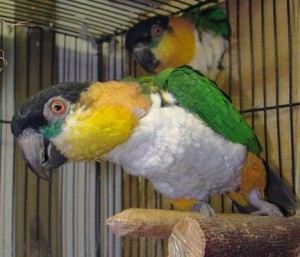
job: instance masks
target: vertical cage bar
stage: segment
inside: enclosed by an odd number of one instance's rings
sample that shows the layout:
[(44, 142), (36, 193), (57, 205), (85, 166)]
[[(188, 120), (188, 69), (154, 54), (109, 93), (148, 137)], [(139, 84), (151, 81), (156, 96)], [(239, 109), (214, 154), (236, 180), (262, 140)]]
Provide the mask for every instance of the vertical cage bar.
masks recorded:
[[(103, 243), (102, 245), (103, 240), (101, 236), (102, 236), (102, 219), (102, 209), (104, 204), (102, 199), (101, 176), (101, 164), (97, 163), (96, 166), (96, 178), (95, 182), (96, 190), (96, 199), (95, 197), (96, 213), (97, 213), (95, 222), (96, 226), (95, 229), (95, 233), (97, 245), (97, 256), (99, 256), (103, 257)], [(97, 80), (99, 81), (103, 81), (103, 72), (104, 68), (103, 57), (103, 42), (99, 41), (97, 43)]]
[[(25, 182), (24, 191), (24, 220), (23, 222), (24, 226), (23, 251), (24, 251), (23, 254), (24, 257), (27, 257), (27, 211), (27, 206), (28, 184), (28, 171), (29, 173), (28, 167), (25, 167), (25, 177), (24, 184)], [(29, 95), (29, 91), (30, 79), (29, 73), (30, 74), (29, 70), (30, 64), (30, 52), (31, 54), (30, 47), (30, 35), (29, 37), (30, 28), (28, 28), (27, 31), (27, 46), (26, 67), (26, 99)]]
[[(228, 51), (228, 57), (229, 55), (228, 62), (229, 71), (228, 78), (228, 94), (230, 98), (232, 94), (232, 62), (233, 64), (232, 57), (232, 49), (231, 44), (232, 46), (232, 40), (230, 36), (229, 40)], [(226, 13), (229, 20), (230, 18), (230, 1), (227, 0), (225, 4)]]
[[(251, 108), (254, 108), (255, 104), (255, 80), (254, 69), (255, 65), (254, 60), (254, 52), (253, 25), (253, 18), (252, 1), (250, 0), (248, 0), (248, 4), (249, 8), (248, 7), (249, 15), (249, 24), (250, 42), (250, 49), (251, 67)], [(251, 124), (253, 129), (255, 129), (255, 122), (254, 115), (254, 111), (251, 111)]]
[(12, 169), (14, 165), (13, 163), (14, 143), (13, 138), (10, 132), (10, 126), (9, 121), (13, 115), (14, 107), (15, 67), (14, 62), (16, 54), (15, 49), (15, 40), (13, 35), (15, 35), (15, 31), (14, 27), (10, 32), (8, 25), (1, 23), (0, 30), (0, 48), (3, 52), (3, 55), (8, 62), (7, 66), (1, 65), (2, 69), (0, 72), (0, 136), (1, 141), (0, 150), (0, 256), (7, 257), (12, 257), (14, 252), (13, 246), (14, 240), (14, 235), (13, 231), (14, 223), (14, 207), (14, 195), (13, 186), (14, 172)]
[[(4, 241), (4, 237), (5, 231), (4, 227), (2, 227), (4, 222), (1, 224), (0, 225), (0, 243), (1, 255), (5, 255), (5, 248), (3, 241)], [(0, 192), (0, 219), (4, 221), (5, 217), (5, 216), (2, 210), (4, 207), (4, 202), (2, 190)], [(0, 24), (1, 29), (0, 40), (0, 48), (3, 53), (1, 53), (1, 55), (2, 57), (4, 52), (5, 53), (3, 49), (3, 40), (4, 34), (3, 23)], [(2, 189), (3, 178), (4, 176), (2, 169), (0, 171), (0, 183)], [(4, 72), (0, 71), (0, 75), (1, 89), (3, 86), (3, 73)], [(0, 92), (1, 106), (2, 104), (2, 91), (0, 91)], [(0, 60), (1, 62), (1, 67), (3, 71), (3, 60)], [(2, 129), (2, 123), (1, 121), (0, 128), (0, 133)], [(2, 147), (2, 143), (0, 146), (0, 152), (1, 154)], [(2, 113), (0, 113), (0, 118), (2, 121)], [(0, 159), (0, 168), (1, 166), (1, 157)]]
[[(4, 52), (5, 53), (3, 49), (3, 41), (4, 33), (3, 22), (1, 22), (0, 25), (1, 29), (0, 40), (0, 50), (3, 51), (3, 53), (1, 51), (1, 56), (5, 56)], [(3, 84), (3, 72), (2, 72), (4, 64), (3, 65), (3, 60), (0, 60), (1, 62), (1, 66), (0, 77), (1, 87)], [(1, 185), (3, 173), (2, 175), (2, 170), (1, 169), (0, 176), (0, 185)], [(2, 91), (0, 91), (0, 95), (1, 103), (2, 105)], [(0, 206), (2, 206), (2, 197), (1, 197), (0, 198)], [(2, 122), (0, 124), (0, 133), (2, 129)], [(0, 112), (0, 120), (2, 121), (2, 115)], [(1, 143), (0, 148), (0, 152), (1, 154), (2, 145)], [(2, 242), (3, 241), (0, 241), (0, 246)], [(0, 165), (1, 163), (1, 157), (0, 159)], [(0, 213), (0, 218), (1, 216), (1, 211)], [(1, 196), (3, 195), (1, 193), (0, 197)], [(0, 248), (4, 249), (3, 247)], [(2, 236), (2, 233), (1, 234)]]
[[(35, 245), (35, 256), (38, 257), (40, 252), (40, 179), (41, 178), (37, 177), (36, 190), (37, 194), (36, 209), (36, 218), (35, 223), (36, 228)], [(41, 29), (39, 32), (39, 39), (38, 43), (40, 47), (39, 48), (39, 53), (38, 51), (39, 59), (39, 65), (38, 69), (39, 69), (38, 74), (39, 92), (42, 88), (42, 81), (43, 71), (41, 67), (43, 67), (43, 57), (42, 53), (43, 39), (42, 41), (43, 36), (43, 32)]]
[[(77, 178), (77, 174), (76, 169), (77, 163), (72, 163), (72, 170), (73, 174), (72, 179), (72, 226), (72, 251), (73, 255), (71, 256), (75, 256), (76, 253), (77, 255), (78, 247), (77, 249), (76, 230), (76, 226), (79, 226), (76, 222), (76, 216), (77, 212), (76, 208), (77, 192), (75, 192), (79, 189), (76, 187)], [(78, 69), (77, 59), (78, 55), (77, 56), (78, 46), (78, 42), (77, 38), (72, 38), (72, 41), (74, 41), (74, 50), (72, 45), (71, 47), (71, 44), (69, 49), (70, 55), (72, 54), (74, 59), (73, 64), (74, 62), (74, 66), (72, 69), (74, 73), (72, 75), (72, 71), (70, 69), (70, 76), (67, 81), (74, 80), (72, 81), (77, 81)], [(72, 62), (71, 58), (70, 60), (70, 64)]]
[[(47, 257), (52, 257), (52, 251), (53, 253), (52, 246), (52, 217), (51, 213), (52, 207), (52, 183), (49, 183), (48, 194), (48, 207), (49, 205), (48, 212), (48, 246)], [(51, 54), (50, 65), (51, 69), (50, 80), (50, 84), (54, 84), (55, 78), (54, 76), (55, 72), (54, 73), (55, 67), (55, 35), (53, 31), (51, 34)], [(53, 179), (53, 175), (52, 171), (50, 171), (49, 175), (51, 182)]]
[(265, 152), (265, 159), (268, 164), (268, 153), (267, 126), (267, 112), (266, 108), (267, 104), (266, 79), (266, 61), (265, 54), (266, 56), (265, 47), (265, 14), (264, 2), (265, 1), (261, 0), (261, 25), (262, 45), (262, 62), (263, 90), (263, 103), (264, 111), (263, 109), (264, 123), (264, 132)]
[[(273, 9), (267, 9), (267, 1), (249, 1), (250, 50), (251, 102), (252, 128), (256, 125), (255, 115), (262, 111), (264, 123), (264, 134), (266, 159), (271, 162), (271, 154), (267, 156), (272, 144), (267, 138), (270, 134), (272, 117), (269, 110), (276, 112), (276, 120), (278, 147), (278, 158), (280, 173), (285, 169), (284, 158), (281, 141), (286, 132), (280, 128), (283, 114), (281, 110), (289, 110), (289, 120), (290, 130), (286, 133), (290, 136), (291, 168), (293, 190), (296, 191), (295, 170), (295, 157), (297, 133), (294, 127), (296, 121), (294, 101), (295, 79), (293, 72), (295, 68), (293, 52), (294, 51), (291, 1), (287, 0), (288, 67), (289, 102), (285, 104), (285, 109), (280, 104), (280, 68), (281, 61), (278, 49), (281, 39), (278, 25), (281, 21), (279, 13), (279, 1), (273, 0)], [(100, 252), (106, 251), (105, 257), (117, 257), (120, 244), (116, 235), (108, 235), (110, 231), (105, 231), (109, 240), (100, 244), (101, 240), (106, 240), (98, 230), (106, 229), (103, 224), (104, 217), (119, 211), (119, 207), (125, 202), (123, 193), (120, 200), (118, 188), (124, 193), (123, 185), (124, 174), (118, 176), (122, 167), (114, 166), (96, 165), (94, 174), (93, 165), (85, 164), (65, 166), (61, 172), (61, 209), (65, 208), (67, 213), (61, 212), (64, 220), (62, 224), (66, 225), (67, 218), (70, 218), (71, 226), (61, 226), (61, 235), (64, 235), (62, 251), (63, 256), (80, 254), (87, 256), (93, 248), (93, 236), (95, 241), (96, 256), (100, 256)], [(39, 179), (33, 180), (29, 171), (25, 168), (24, 180), (17, 183), (23, 183), (21, 197), (24, 206), (13, 207), (23, 212), (22, 256), (30, 256), (30, 226), (28, 222), (32, 207), (37, 217), (35, 221), (35, 256), (42, 256), (42, 227), (39, 219), (43, 211), (41, 193), (43, 189), (44, 182)], [(65, 41), (59, 51), (63, 53), (62, 60), (59, 60), (60, 64), (55, 64), (55, 36), (53, 32), (53, 54), (51, 59), (52, 73), (52, 85), (55, 79), (55, 65), (64, 67), (59, 71), (59, 82), (72, 79), (72, 71), (75, 71), (75, 80), (94, 78), (91, 70), (93, 66), (89, 56), (90, 44), (83, 50), (79, 47), (82, 39), (72, 37), (75, 40), (75, 61), (66, 61), (72, 54), (66, 43), (71, 37), (65, 35), (61, 35)], [(31, 34), (35, 29), (23, 29), (27, 32), (25, 41), (26, 61), (24, 66), (26, 87), (26, 96), (33, 94), (32, 81), (37, 79), (33, 76), (32, 70), (39, 72), (38, 79), (42, 87), (41, 79), (45, 76), (43, 67), (46, 57), (42, 52), (34, 53)], [(242, 111), (246, 102), (244, 85), (243, 59), (240, 52), (245, 48), (240, 44), (244, 34), (242, 30), (240, 10), (242, 6), (242, 1), (225, 1), (227, 13), (234, 12), (236, 3), (237, 41), (237, 64), (240, 108)], [(125, 74), (125, 68), (123, 56), (124, 38), (121, 36), (121, 63), (119, 68), (118, 52), (119, 46), (116, 41), (111, 44), (113, 50), (107, 59), (107, 68), (100, 64), (103, 60), (102, 43), (98, 44), (98, 80), (105, 80), (101, 70), (109, 70), (105, 78), (114, 79)], [(270, 87), (266, 88), (269, 81), (268, 70), (269, 66), (268, 61), (268, 52), (267, 23), (269, 10), (273, 15), (273, 21), (274, 41), (269, 44), (274, 44), (275, 54), (274, 76), (276, 89), (274, 106), (268, 106), (269, 101)], [(147, 181), (141, 182), (134, 177), (130, 177), (129, 200), (130, 206), (150, 207), (148, 192), (149, 185)], [(130, 242), (129, 256), (147, 256), (151, 253), (146, 249), (152, 246), (155, 256), (164, 256), (164, 243), (156, 239), (151, 246), (148, 240), (135, 240)], [(256, 74), (255, 34), (261, 32), (262, 56), (263, 106), (259, 110), (255, 108), (255, 104), (259, 102), (255, 96), (257, 88), (255, 84), (261, 80)], [(51, 239), (55, 237), (55, 229), (51, 226), (55, 219), (51, 214), (53, 202), (51, 196), (55, 188), (51, 183), (48, 188), (48, 245), (48, 257), (53, 255), (53, 247)], [(229, 45), (229, 79), (228, 87), (229, 95), (236, 94), (233, 90), (235, 83), (234, 60), (235, 48)], [(3, 142), (0, 147), (1, 158), (0, 163), (1, 167), (0, 180), (1, 185), (5, 183), (4, 150), (6, 146)], [(255, 9), (260, 3), (261, 28), (257, 28), (253, 22)], [(162, 208), (164, 200), (161, 195), (155, 191), (153, 205), (157, 208)], [(2, 86), (0, 98), (5, 98), (3, 87), (5, 78), (10, 76), (9, 72), (3, 71), (0, 75), (0, 81)], [(131, 73), (137, 76), (136, 62), (131, 60), (128, 64)], [(16, 55), (16, 39), (14, 39), (15, 50), (8, 52), (9, 59), (13, 58), (15, 66), (17, 61)], [(1, 138), (5, 140), (7, 125), (1, 121), (0, 128)], [(32, 55), (40, 55), (39, 67), (32, 68), (33, 59)], [(0, 192), (0, 208), (8, 203)], [(31, 184), (36, 190), (33, 203), (30, 205), (32, 195)], [(3, 24), (2, 22), (0, 48), (7, 43), (3, 43)], [(40, 45), (44, 44), (44, 32), (41, 30)], [(14, 224), (14, 216), (12, 216), (12, 229), (22, 222)], [(86, 73), (82, 72), (82, 64), (86, 62)], [(70, 211), (63, 206), (67, 201), (70, 206)], [(107, 194), (105, 199), (100, 195), (104, 190)], [(88, 185), (95, 188), (94, 196)], [(0, 247), (0, 252), (7, 253), (5, 248)], [(4, 112), (1, 108), (1, 119), (4, 120)], [(95, 214), (90, 214), (93, 210), (91, 204), (95, 206)], [(86, 52), (86, 58), (81, 55), (81, 50)], [(84, 199), (83, 206), (79, 204), (79, 199)], [(93, 235), (88, 239), (90, 230), (93, 230)], [(83, 213), (80, 206), (89, 211)], [(76, 172), (80, 170), (84, 171), (84, 175)], [(66, 184), (71, 185), (72, 189), (66, 188)], [(18, 91), (14, 81), (14, 91)], [(6, 215), (1, 210), (0, 217)], [(12, 234), (10, 241), (16, 240)], [(13, 201), (18, 198), (12, 194)], [(108, 242), (112, 244), (108, 246), (103, 244)], [(14, 187), (19, 186), (14, 180)], [(19, 205), (16, 200), (12, 205)], [(109, 206), (105, 211), (100, 209)], [(16, 37), (16, 29), (12, 28)], [(224, 210), (224, 202), (222, 202), (222, 210)], [(84, 228), (80, 236), (80, 228)], [(14, 255), (13, 250), (8, 256)], [(3, 228), (0, 232), (4, 236)], [(106, 169), (105, 173), (100, 168)], [(69, 234), (64, 234), (67, 229)], [(52, 171), (49, 177), (53, 177)], [(3, 245), (2, 239), (0, 245)]]
[[(13, 214), (12, 216), (13, 220), (11, 229), (12, 233), (12, 253), (11, 257), (17, 256), (16, 255), (16, 238), (15, 234), (16, 228), (16, 194), (14, 189), (13, 192)], [(17, 71), (16, 57), (17, 55), (17, 31), (18, 30), (14, 29), (14, 49), (13, 68), (14, 66), (13, 74), (16, 75)], [(13, 159), (14, 163), (13, 164), (13, 187), (15, 190), (16, 186), (16, 177), (15, 175), (17, 166), (15, 162), (16, 150), (15, 143), (14, 141)], [(13, 101), (15, 107), (16, 99), (16, 90), (17, 88), (16, 81), (14, 78), (14, 84), (13, 88), (14, 92)], [(12, 109), (15, 111), (15, 108)]]
[(292, 52), (293, 48), (292, 39), (293, 41), (292, 35), (292, 31), (291, 16), (292, 18), (290, 7), (290, 0), (287, 0), (287, 15), (288, 21), (287, 19), (288, 40), (288, 69), (289, 73), (288, 77), (289, 85), (289, 98), (290, 124), (291, 146), (291, 164), (292, 184), (293, 192), (296, 193), (295, 191), (296, 187), (295, 183), (296, 179), (295, 172), (295, 159), (294, 130), (293, 108), (292, 102), (293, 104), (293, 56)]
[[(84, 164), (84, 169), (85, 171), (83, 175), (84, 175), (84, 192), (83, 198), (84, 203), (83, 207), (84, 225), (84, 229), (83, 233), (81, 232), (83, 235), (84, 247), (84, 251), (83, 256), (87, 256), (88, 252), (89, 252), (88, 247), (88, 242), (87, 244), (88, 236), (88, 222), (87, 224), (88, 217), (87, 213), (88, 209), (88, 199), (87, 197), (89, 188), (87, 183), (88, 179), (88, 173), (89, 171), (87, 163)], [(87, 80), (89, 74), (88, 69), (89, 71), (89, 57), (90, 53), (89, 49), (89, 45), (90, 44), (86, 43), (86, 49), (82, 51), (82, 56), (85, 52), (86, 61), (85, 70), (84, 68), (82, 69), (84, 72), (84, 80)]]
[[(113, 215), (121, 211), (122, 209), (122, 191), (123, 193), (122, 186), (122, 168), (118, 165), (114, 165), (114, 202)], [(115, 70), (114, 75), (114, 79), (118, 80), (122, 78), (124, 74), (123, 69), (123, 38), (122, 36), (118, 36), (115, 40), (114, 45), (114, 68)], [(114, 253), (114, 257), (119, 257), (121, 256), (122, 248), (121, 240), (123, 240), (118, 236), (114, 234), (113, 235)]]
[(275, 99), (276, 111), (276, 117), (277, 133), (278, 149), (278, 153), (279, 173), (281, 177), (282, 175), (282, 166), (281, 147), (281, 138), (280, 123), (280, 119), (279, 106), (278, 108), (279, 102), (279, 80), (278, 55), (278, 42), (277, 23), (277, 15), (276, 0), (273, 0), (273, 20), (274, 38), (275, 58), (275, 84), (276, 90), (275, 95), (276, 101)]
[(241, 55), (240, 36), (240, 11), (241, 13), (240, 4), (240, 0), (237, 0), (236, 5), (236, 10), (237, 34), (237, 59), (238, 77), (238, 85), (239, 105), (239, 109), (242, 113), (243, 109), (243, 91), (242, 84), (243, 86), (241, 67), (242, 64), (241, 59)]
[[(64, 177), (65, 176), (61, 175), (60, 180), (60, 190), (61, 194), (60, 199), (60, 214), (62, 218), (61, 225), (60, 233), (62, 236), (62, 244), (61, 255), (64, 256), (65, 256), (65, 246), (64, 242), (65, 240), (63, 232), (64, 229), (63, 224), (63, 218), (64, 220), (63, 211), (63, 200), (62, 198), (64, 194), (64, 186), (63, 188), (64, 182)], [(63, 52), (59, 51), (59, 56), (58, 58), (62, 60), (62, 67), (65, 67), (66, 59), (66, 47), (65, 49), (66, 41), (66, 37), (65, 35), (61, 41), (59, 36), (56, 38), (58, 46), (62, 44), (63, 48)], [(61, 76), (64, 82), (65, 80), (65, 70), (59, 67), (58, 70), (58, 78), (61, 78)], [(61, 169), (63, 173), (63, 168), (61, 168)]]

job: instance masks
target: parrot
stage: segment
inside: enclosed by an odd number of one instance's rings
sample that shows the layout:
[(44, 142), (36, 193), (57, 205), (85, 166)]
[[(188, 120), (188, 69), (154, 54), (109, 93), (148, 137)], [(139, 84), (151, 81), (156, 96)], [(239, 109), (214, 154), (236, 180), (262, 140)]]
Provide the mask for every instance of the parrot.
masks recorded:
[(156, 75), (124, 79), (119, 81), (93, 82), (72, 82), (57, 84), (43, 90), (29, 99), (17, 109), (12, 119), (11, 130), (20, 148), (23, 157), (29, 168), (41, 178), (48, 180), (47, 170), (52, 170), (67, 162), (90, 161), (108, 161), (122, 166), (127, 173), (148, 179), (157, 191), (170, 199), (176, 207), (191, 211), (196, 211), (208, 216), (217, 216), (207, 200), (209, 196), (216, 194), (226, 194), (236, 205), (241, 212), (259, 215), (282, 216), (289, 213), (298, 207), (293, 193), (271, 169), (259, 155), (263, 149), (252, 129), (214, 82), (188, 65), (175, 68), (169, 68)]
[(190, 9), (180, 16), (176, 15), (167, 16), (159, 15), (143, 20), (136, 24), (127, 31), (125, 41), (125, 47), (130, 54), (134, 57), (139, 65), (148, 73), (156, 74), (165, 69), (171, 67), (179, 67), (185, 65), (189, 65), (214, 81), (222, 68), (222, 61), (224, 53), (228, 47), (228, 43), (231, 32), (230, 26), (226, 15), (221, 7), (214, 1), (209, 1), (211, 2), (199, 8)]

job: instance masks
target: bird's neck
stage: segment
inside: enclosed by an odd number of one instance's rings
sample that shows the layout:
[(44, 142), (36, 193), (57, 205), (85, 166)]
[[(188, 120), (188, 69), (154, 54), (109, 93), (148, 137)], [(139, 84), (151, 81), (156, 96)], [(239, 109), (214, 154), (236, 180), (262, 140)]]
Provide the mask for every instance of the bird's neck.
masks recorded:
[(222, 61), (224, 53), (228, 46), (228, 41), (221, 36), (215, 34), (215, 33), (202, 30), (201, 32), (195, 31), (195, 37), (197, 37), (196, 44), (196, 53), (193, 59), (187, 64), (198, 70), (204, 75), (208, 77), (214, 81), (222, 68)]

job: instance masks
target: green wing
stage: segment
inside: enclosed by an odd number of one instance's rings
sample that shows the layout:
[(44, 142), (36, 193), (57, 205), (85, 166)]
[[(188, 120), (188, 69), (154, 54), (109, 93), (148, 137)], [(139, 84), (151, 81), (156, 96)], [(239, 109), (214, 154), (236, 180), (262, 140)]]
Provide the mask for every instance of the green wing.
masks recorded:
[(185, 66), (184, 67), (167, 69), (160, 73), (155, 79), (154, 84), (160, 89), (168, 91), (174, 96), (179, 105), (198, 115), (204, 122), (216, 132), (232, 142), (246, 145), (249, 151), (258, 154), (261, 152), (262, 148), (254, 132), (241, 115), (234, 107), (229, 100), (217, 87), (214, 82), (194, 70), (191, 67)]
[[(230, 36), (231, 32), (231, 29), (226, 15), (223, 9), (216, 3), (215, 5), (210, 5), (207, 7), (194, 8), (189, 10), (181, 16), (191, 19), (197, 28), (202, 28), (206, 30), (210, 30), (223, 37), (228, 40)], [(207, 1), (210, 2), (218, 2), (216, 1)]]

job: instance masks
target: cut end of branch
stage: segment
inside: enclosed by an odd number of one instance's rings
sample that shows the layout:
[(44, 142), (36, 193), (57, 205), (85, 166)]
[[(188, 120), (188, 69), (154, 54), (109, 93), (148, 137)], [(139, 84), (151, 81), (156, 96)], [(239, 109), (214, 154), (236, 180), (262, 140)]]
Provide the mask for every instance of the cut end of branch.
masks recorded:
[(176, 225), (174, 226), (173, 231), (169, 239), (169, 256), (176, 257), (186, 256), (195, 257), (203, 257), (205, 254), (206, 243), (206, 239), (204, 231), (200, 227), (199, 223), (194, 219), (189, 218), (185, 218)]

